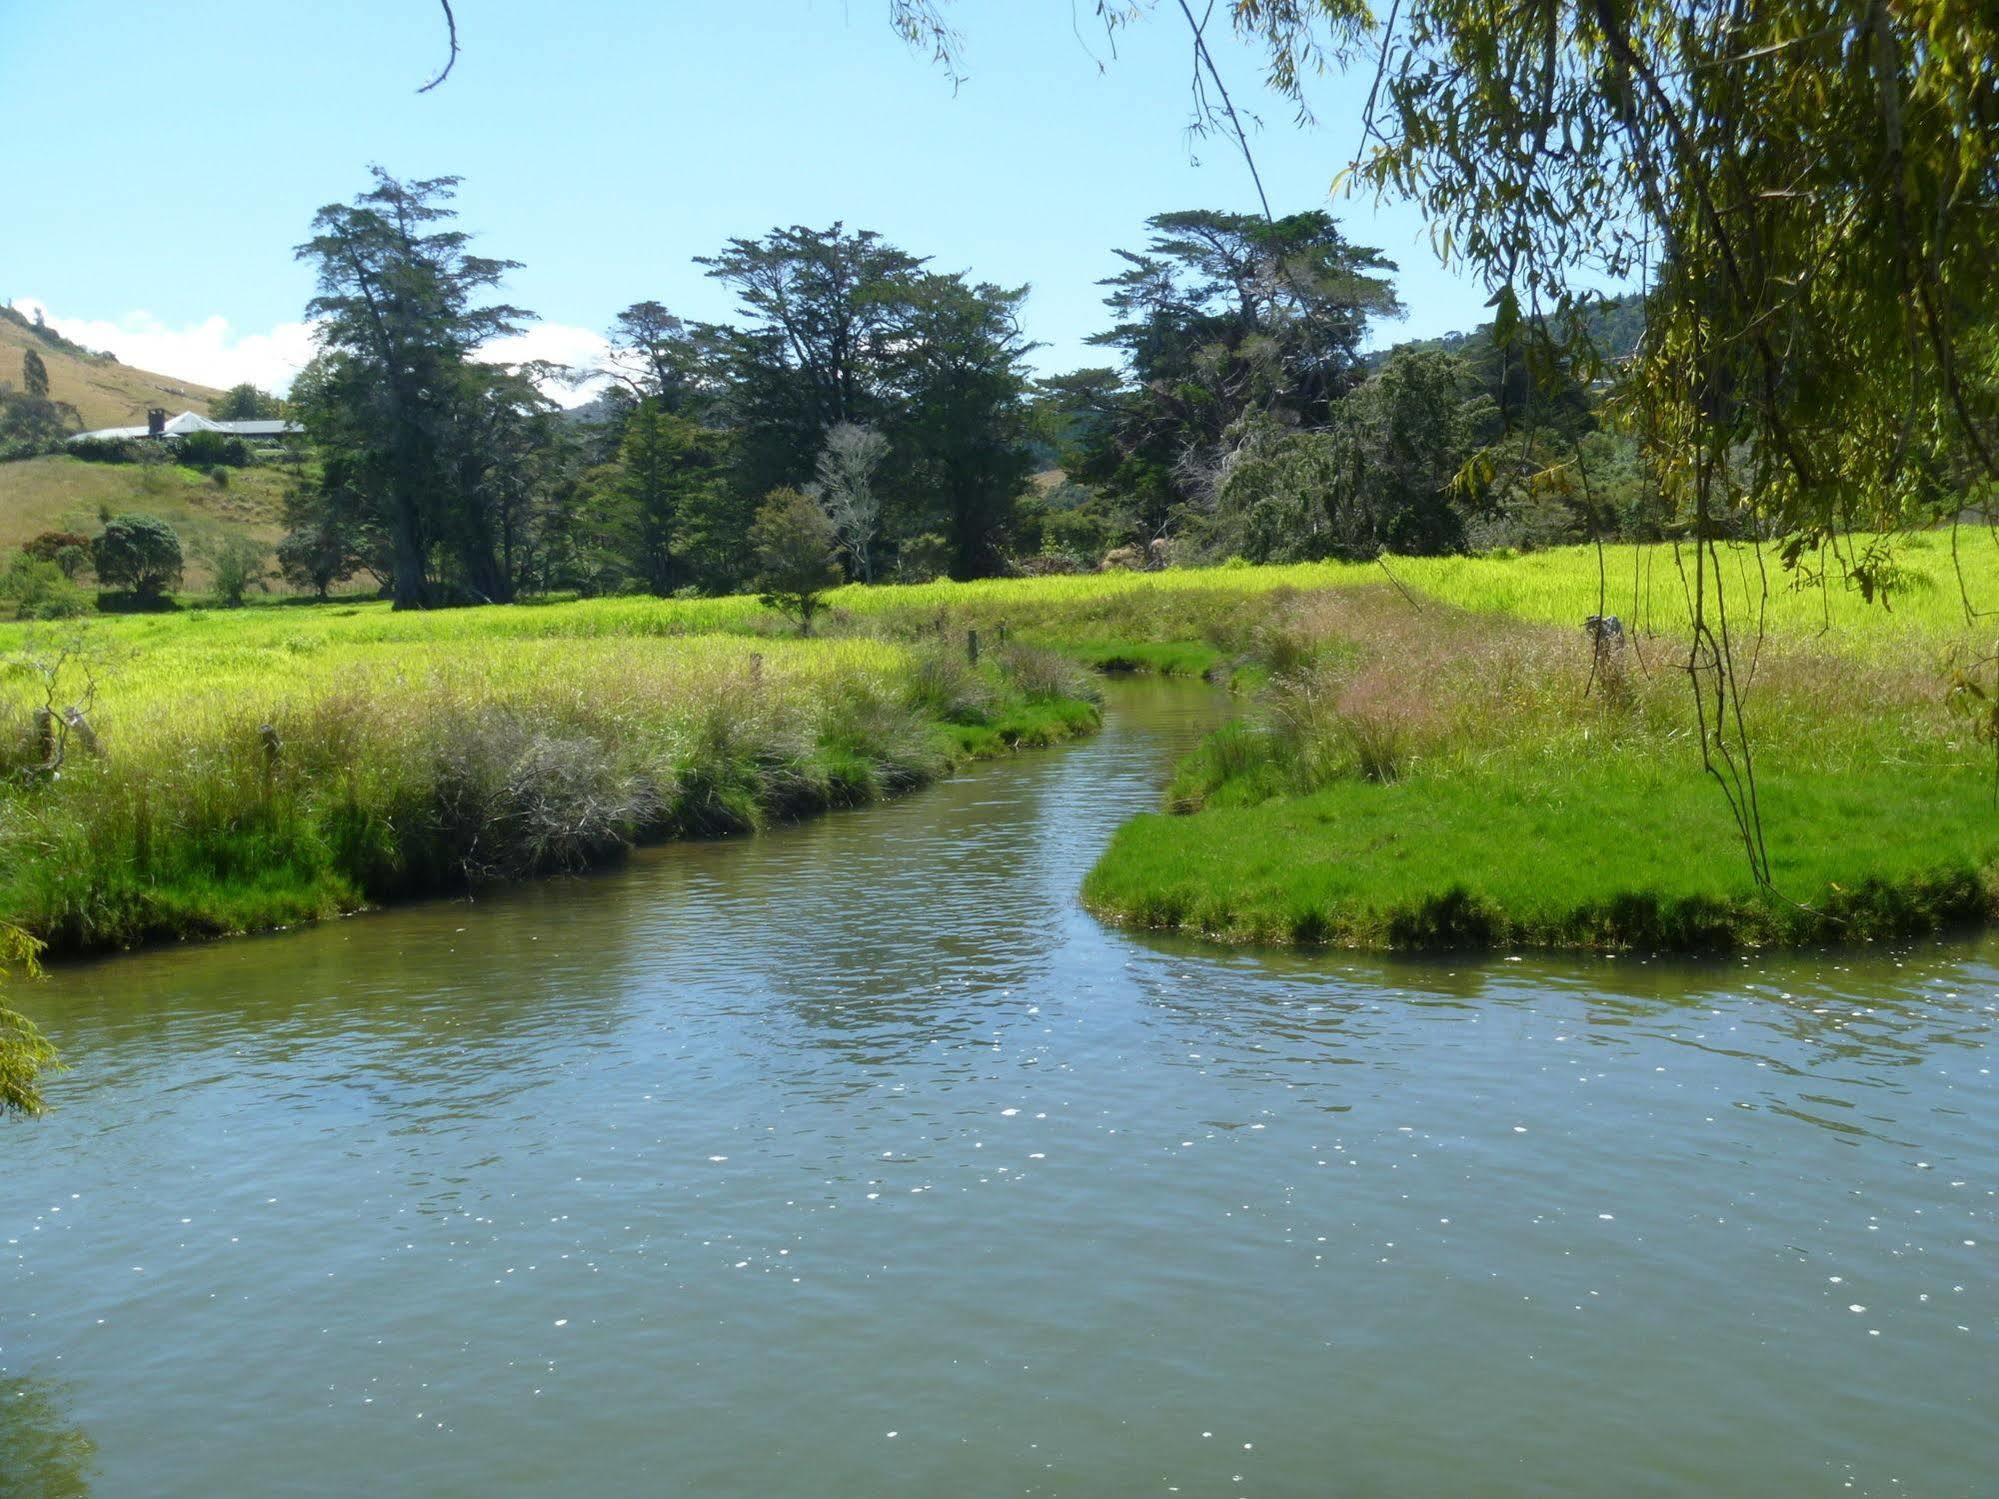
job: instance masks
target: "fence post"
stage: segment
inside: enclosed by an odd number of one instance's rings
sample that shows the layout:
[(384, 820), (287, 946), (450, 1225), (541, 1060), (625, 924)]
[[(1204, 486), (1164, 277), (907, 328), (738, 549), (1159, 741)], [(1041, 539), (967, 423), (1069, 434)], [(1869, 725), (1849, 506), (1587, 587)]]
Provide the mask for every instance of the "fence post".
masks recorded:
[(282, 753), (282, 742), (274, 725), (266, 723), (259, 728), (259, 737), (261, 741), (266, 779), (270, 780), (275, 778)]
[(45, 707), (35, 710), (34, 721), (37, 747), (41, 758), (41, 764), (44, 769), (52, 768), (56, 765), (58, 756), (58, 742), (55, 716), (51, 710)]
[(980, 651), (979, 635), (976, 629), (967, 629), (967, 656), (970, 663), (976, 665), (979, 659)]

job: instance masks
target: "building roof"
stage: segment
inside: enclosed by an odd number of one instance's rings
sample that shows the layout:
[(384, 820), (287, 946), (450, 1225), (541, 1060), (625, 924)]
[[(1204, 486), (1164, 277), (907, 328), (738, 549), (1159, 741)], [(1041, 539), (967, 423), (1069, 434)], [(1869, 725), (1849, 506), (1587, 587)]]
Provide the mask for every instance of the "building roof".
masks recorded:
[[(210, 431), (247, 438), (276, 438), (304, 431), (298, 423), (281, 420), (216, 421), (192, 412), (184, 412), (165, 423), (163, 435), (171, 437), (186, 436), (199, 431)], [(100, 429), (75, 434), (68, 441), (97, 440), (123, 440), (149, 437), (149, 427), (140, 425)]]

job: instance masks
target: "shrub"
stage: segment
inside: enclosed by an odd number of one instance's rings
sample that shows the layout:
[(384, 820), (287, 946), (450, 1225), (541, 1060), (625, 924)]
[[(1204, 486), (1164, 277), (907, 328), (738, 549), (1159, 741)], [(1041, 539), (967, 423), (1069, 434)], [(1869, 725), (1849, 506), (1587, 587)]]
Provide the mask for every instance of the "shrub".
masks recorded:
[(141, 459), (141, 443), (136, 439), (123, 439), (83, 438), (67, 443), (62, 450), (69, 455), (86, 462), (111, 463), (134, 463)]
[(133, 512), (113, 517), (92, 547), (98, 580), (110, 587), (128, 589), (138, 603), (148, 607), (158, 604), (169, 589), (180, 586), (184, 563), (180, 539), (169, 525), (154, 517)]
[(1087, 670), (1059, 653), (1030, 646), (1007, 645), (994, 654), (1001, 671), (1029, 701), (1051, 701), (1065, 699), (1094, 702), (1101, 700), (1101, 693), (1094, 679)]
[(226, 607), (240, 607), (247, 592), (253, 587), (261, 591), (268, 591), (268, 572), (265, 548), (247, 536), (233, 535), (211, 551), (207, 558), (213, 571), (218, 600)]
[(219, 432), (199, 430), (175, 439), (175, 453), (179, 462), (186, 466), (206, 470), (221, 466), (241, 468), (252, 462), (248, 445), (240, 438)]
[(907, 583), (918, 583), (934, 581), (947, 575), (951, 554), (949, 542), (940, 534), (924, 533), (905, 540), (900, 547), (898, 559), (898, 580)]
[(41, 620), (73, 618), (86, 612), (87, 603), (83, 594), (57, 563), (23, 553), (15, 556), (0, 577), (0, 598), (12, 604), (20, 617)]
[[(81, 549), (87, 554), (91, 539), (80, 533), (56, 530), (42, 532), (21, 545), (20, 551), (35, 559), (60, 565), (65, 552)], [(65, 567), (65, 572), (73, 579), (75, 572)]]
[(612, 749), (592, 736), (541, 731), (508, 710), (468, 714), (441, 726), (437, 756), (437, 826), (465, 878), (475, 882), (582, 870), (619, 852), (658, 813), (658, 796), (646, 781), (618, 768)]

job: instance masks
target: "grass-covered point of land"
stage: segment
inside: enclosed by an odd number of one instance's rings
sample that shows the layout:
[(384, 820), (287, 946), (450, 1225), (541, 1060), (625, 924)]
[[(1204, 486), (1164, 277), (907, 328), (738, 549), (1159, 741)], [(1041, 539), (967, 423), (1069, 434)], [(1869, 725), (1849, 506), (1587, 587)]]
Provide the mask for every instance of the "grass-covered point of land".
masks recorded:
[(1218, 733), (1180, 766), (1167, 793), (1168, 812), (1126, 825), (1087, 880), (1085, 902), (1113, 920), (1234, 940), (1402, 948), (1560, 947), (1719, 950), (1738, 946), (1868, 941), (1934, 932), (1991, 916), (1999, 857), (1991, 749), (1947, 705), (1936, 641), (1883, 611), (1865, 617), (1865, 638), (1797, 632), (1742, 644), (1752, 752), (1773, 889), (1758, 885), (1722, 789), (1703, 770), (1681, 639), (1634, 636), (1598, 666), (1583, 631), (1459, 608), (1380, 585), (1287, 599), (1263, 623), (1263, 654), (1273, 673), (1256, 712)]
[[(0, 917), (62, 952), (282, 926), (394, 898), (598, 865), (645, 841), (743, 832), (831, 807), (863, 803), (919, 785), (968, 757), (1061, 739), (1093, 728), (1098, 718), (1089, 678), (1070, 662), (1026, 646), (996, 647), (969, 664), (962, 646), (877, 641), (593, 636), (531, 640), (478, 626), (516, 616), (488, 610), (440, 617), (435, 640), (342, 639), (329, 627), (260, 636), (247, 615), (137, 622), (136, 628), (14, 635), (0, 677)], [(82, 724), (58, 723), (60, 765), (49, 766), (49, 732), (34, 715), (51, 691), (57, 704), (85, 703)]]

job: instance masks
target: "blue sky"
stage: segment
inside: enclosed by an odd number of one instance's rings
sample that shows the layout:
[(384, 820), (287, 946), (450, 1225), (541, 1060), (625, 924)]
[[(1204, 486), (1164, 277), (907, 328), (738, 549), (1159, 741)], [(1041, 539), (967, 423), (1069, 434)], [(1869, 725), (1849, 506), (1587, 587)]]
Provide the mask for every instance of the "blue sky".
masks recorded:
[[(1044, 371), (1105, 361), (1082, 340), (1103, 323), (1097, 280), (1114, 270), (1113, 246), (1138, 246), (1148, 214), (1185, 207), (1254, 208), (1254, 191), (1238, 155), (1222, 140), (1188, 143), (1188, 46), (1174, 6), (1123, 37), (1113, 58), (1082, 0), (957, 0), (968, 74), (960, 88), (890, 34), (883, 0), (457, 0), (464, 54), (447, 85), (426, 96), (414, 92), (443, 59), (443, 23), (433, 0), (186, 0), (178, 5), (0, 0), (0, 137), (9, 140), (9, 228), (0, 247), (0, 296), (43, 306), (54, 324), (131, 362), (214, 384), (239, 377), (277, 383), (304, 351), (309, 272), (290, 257), (318, 206), (360, 191), (375, 160), (401, 176), (462, 175), (461, 214), (484, 252), (524, 261), (506, 291), (545, 320), (528, 352), (581, 360), (620, 307), (651, 296), (692, 317), (721, 318), (730, 305), (690, 258), (782, 222), (867, 226), (944, 267), (1034, 289), (1025, 316)], [(1260, 95), (1253, 57), (1226, 46), (1219, 55), (1244, 101), (1265, 115), (1254, 146), (1277, 212), (1325, 205), (1332, 177), (1354, 152), (1364, 79), (1327, 78), (1314, 91), (1322, 125), (1299, 131), (1283, 103)], [(1390, 254), (1409, 313), (1382, 341), (1472, 326), (1486, 316), (1478, 286), (1439, 267), (1414, 209), (1350, 199), (1332, 205), (1353, 238)]]

